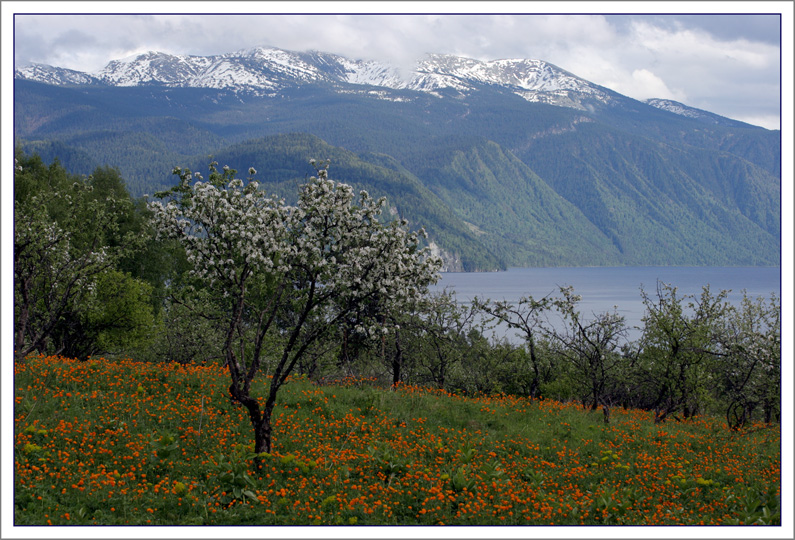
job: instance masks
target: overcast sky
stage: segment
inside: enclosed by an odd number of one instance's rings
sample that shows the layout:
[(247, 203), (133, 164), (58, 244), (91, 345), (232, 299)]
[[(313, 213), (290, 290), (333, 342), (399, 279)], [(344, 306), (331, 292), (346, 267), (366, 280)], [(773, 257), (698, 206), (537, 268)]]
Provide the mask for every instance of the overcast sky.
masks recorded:
[[(545, 60), (586, 79), (637, 99), (666, 98), (767, 128), (778, 129), (780, 116), (780, 17), (776, 15), (688, 15), (660, 14), (653, 15), (467, 14), (290, 14), (157, 15), (147, 14), (89, 15), (14, 15), (15, 67), (35, 62), (91, 72), (101, 69), (108, 61), (153, 49), (175, 54), (214, 55), (262, 45), (297, 51), (312, 49), (358, 58), (385, 60), (406, 68), (426, 52), (447, 53), (485, 60), (505, 58), (529, 58)], [(382, 9), (378, 2), (295, 4), (293, 11), (346, 9), (364, 13)], [(242, 8), (261, 13), (270, 8), (270, 3), (245, 3)], [(105, 12), (112, 2), (82, 4), (83, 9)], [(531, 9), (536, 3), (506, 3), (515, 12)], [(171, 3), (172, 12), (186, 11), (192, 3)], [(482, 2), (475, 4), (484, 11), (506, 4)], [(73, 3), (51, 4), (53, 10), (70, 10)], [(644, 3), (621, 3), (628, 12)], [(428, 4), (420, 3), (408, 7), (427, 12)], [(726, 3), (708, 3), (706, 9), (720, 9)], [(438, 10), (450, 11), (451, 3), (438, 3)], [(585, 7), (598, 9), (606, 4), (586, 2)], [(748, 2), (749, 12), (757, 4)]]

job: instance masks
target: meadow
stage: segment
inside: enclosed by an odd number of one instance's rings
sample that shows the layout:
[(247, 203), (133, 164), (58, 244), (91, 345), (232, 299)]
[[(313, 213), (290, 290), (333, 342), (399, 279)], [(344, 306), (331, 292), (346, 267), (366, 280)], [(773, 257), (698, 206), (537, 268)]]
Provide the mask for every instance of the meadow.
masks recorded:
[[(229, 400), (229, 373), (220, 367), (96, 359), (80, 361), (59, 357), (33, 356), (15, 363), (15, 525), (768, 525), (780, 525), (780, 426), (754, 423), (732, 432), (721, 418), (700, 417), (654, 425), (652, 412), (614, 408), (606, 425), (600, 411), (585, 411), (579, 403), (505, 396), (470, 397), (410, 386), (380, 388), (374, 380), (350, 379), (318, 383), (295, 376), (282, 388), (274, 416), (274, 453), (253, 455), (253, 435), (246, 410)], [(255, 395), (265, 396), (266, 376), (255, 379)]]

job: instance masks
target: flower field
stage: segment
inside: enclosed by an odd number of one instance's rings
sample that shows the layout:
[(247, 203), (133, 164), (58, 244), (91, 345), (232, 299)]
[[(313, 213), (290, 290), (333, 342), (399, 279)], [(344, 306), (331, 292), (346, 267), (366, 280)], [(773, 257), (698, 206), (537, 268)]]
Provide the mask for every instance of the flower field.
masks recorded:
[[(393, 390), (378, 388), (368, 380), (350, 380), (318, 385), (300, 377), (287, 381), (274, 414), (274, 454), (251, 455), (253, 436), (246, 410), (229, 401), (229, 374), (223, 368), (94, 359), (84, 362), (56, 357), (32, 357), (15, 365), (15, 525), (600, 525), (776, 525), (780, 523), (780, 427), (753, 424), (738, 432), (729, 431), (721, 419), (703, 418), (653, 425), (651, 412), (612, 409), (610, 424), (603, 424), (601, 412), (586, 411), (574, 403), (506, 397), (472, 398), (407, 386)], [(254, 394), (264, 396), (267, 380), (263, 378)]]

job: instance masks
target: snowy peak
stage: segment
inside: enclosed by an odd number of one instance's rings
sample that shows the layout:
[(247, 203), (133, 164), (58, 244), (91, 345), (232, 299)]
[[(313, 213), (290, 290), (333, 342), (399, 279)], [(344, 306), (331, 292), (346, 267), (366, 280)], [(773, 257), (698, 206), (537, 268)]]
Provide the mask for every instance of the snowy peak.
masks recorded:
[(172, 86), (222, 89), (257, 94), (266, 94), (289, 86), (315, 82), (330, 82), (329, 77), (324, 74), (321, 66), (307, 60), (307, 55), (269, 47), (255, 47), (221, 55), (203, 57), (198, 56), (173, 55), (157, 52), (150, 52), (121, 60), (111, 62), (96, 75), (99, 79), (111, 86), (136, 86), (152, 84)]
[(645, 103), (659, 109), (690, 118), (698, 119), (710, 114), (705, 111), (687, 106), (679, 102), (667, 99), (654, 98), (645, 100)]
[[(417, 69), (417, 76), (412, 83), (419, 88), (426, 88), (435, 80), (439, 85), (463, 89), (474, 83), (505, 87), (527, 100), (582, 109), (586, 108), (585, 100), (589, 99), (608, 104), (611, 98), (611, 93), (602, 88), (544, 61), (529, 59), (508, 59), (484, 61), (447, 55), (430, 54), (419, 63)], [(422, 87), (415, 84), (422, 81)]]
[(404, 87), (405, 84), (401, 77), (397, 68), (375, 61), (357, 61), (351, 60), (341, 57), (337, 57), (343, 78), (347, 83), (358, 85), (366, 85), (381, 86), (396, 89)]
[(244, 71), (260, 80), (268, 79), (274, 82), (318, 82), (326, 79), (316, 64), (306, 59), (305, 55), (275, 48), (258, 47), (223, 56), (224, 61), (230, 66), (235, 66), (238, 71)]
[(15, 70), (15, 78), (35, 81), (58, 86), (83, 85), (98, 84), (101, 82), (91, 75), (78, 71), (41, 64), (31, 64), (31, 65)]
[(111, 86), (148, 86), (211, 88), (254, 95), (275, 95), (282, 90), (308, 84), (323, 84), (343, 92), (361, 92), (384, 99), (399, 99), (389, 93), (394, 90), (410, 90), (438, 95), (440, 90), (450, 90), (466, 95), (487, 86), (516, 94), (528, 101), (582, 109), (608, 103), (618, 95), (543, 61), (526, 59), (510, 59), (487, 61), (430, 53), (416, 63), (414, 71), (403, 76), (396, 67), (376, 61), (356, 60), (318, 51), (296, 52), (261, 46), (221, 55), (209, 56), (175, 55), (151, 51), (111, 62), (93, 75), (39, 65), (17, 70), (16, 77), (55, 85), (104, 84)]
[(578, 90), (592, 86), (586, 81), (578, 78), (550, 64), (537, 60), (515, 59), (487, 61), (482, 61), (466, 58), (442, 55), (430, 55), (420, 62), (417, 69), (418, 73), (434, 73), (487, 84), (494, 84), (515, 87), (525, 90), (557, 90), (563, 88)]
[(152, 51), (145, 53), (119, 60), (112, 61), (95, 75), (101, 81), (111, 86), (138, 86), (154, 84), (169, 86), (182, 86), (210, 63), (210, 59), (206, 57), (175, 55)]
[(734, 126), (748, 126), (748, 124), (721, 116), (704, 110), (688, 106), (676, 101), (668, 99), (653, 98), (645, 100), (645, 103), (656, 108), (705, 123), (717, 125)]

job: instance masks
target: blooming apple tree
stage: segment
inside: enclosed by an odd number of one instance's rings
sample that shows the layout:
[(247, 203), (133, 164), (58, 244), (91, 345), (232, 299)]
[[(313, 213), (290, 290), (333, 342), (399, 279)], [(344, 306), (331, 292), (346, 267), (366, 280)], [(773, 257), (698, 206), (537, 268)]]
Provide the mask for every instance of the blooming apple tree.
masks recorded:
[(770, 423), (780, 412), (781, 378), (781, 342), (780, 301), (774, 294), (767, 300), (761, 297), (753, 299), (744, 291), (740, 305), (727, 306), (727, 313), (719, 322), (717, 336), (719, 347), (714, 353), (717, 360), (712, 365), (716, 380), (729, 404), (726, 411), (727, 424), (732, 429), (739, 429), (749, 421), (755, 408), (761, 406), (765, 422)]
[[(181, 178), (179, 184), (167, 192), (156, 194), (163, 200), (150, 203), (160, 234), (178, 239), (185, 248), (194, 276), (202, 281), (223, 306), (225, 342), (223, 348), (231, 379), (230, 396), (247, 408), (254, 430), (256, 453), (271, 451), (271, 418), (278, 391), (306, 351), (340, 322), (354, 320), (359, 332), (388, 331), (383, 326), (388, 319), (369, 317), (373, 303), (382, 311), (397, 310), (425, 294), (429, 285), (437, 280), (440, 262), (419, 244), (424, 231), (410, 232), (405, 221), (384, 224), (380, 219), (386, 199), (375, 200), (363, 191), (357, 196), (351, 186), (328, 179), (328, 162), (316, 166), (317, 174), (302, 188), (296, 206), (287, 206), (283, 200), (267, 196), (250, 176), (247, 181), (235, 178), (235, 171), (225, 167), (221, 173), (212, 165), (208, 183), (184, 168), (173, 171)], [(274, 362), (264, 407), (251, 392), (251, 384), (262, 365), (263, 343), (269, 330), (280, 331), (280, 350)]]

